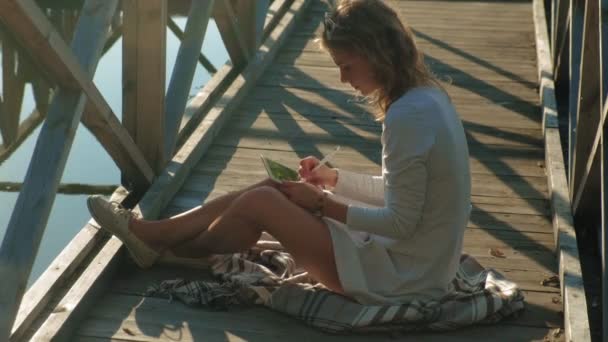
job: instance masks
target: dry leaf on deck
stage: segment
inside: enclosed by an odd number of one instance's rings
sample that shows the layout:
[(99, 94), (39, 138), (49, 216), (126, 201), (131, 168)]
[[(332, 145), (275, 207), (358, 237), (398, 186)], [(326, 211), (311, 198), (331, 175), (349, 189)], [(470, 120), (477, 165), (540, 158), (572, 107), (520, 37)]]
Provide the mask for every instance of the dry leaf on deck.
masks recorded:
[(560, 281), (558, 276), (557, 275), (553, 275), (553, 276), (546, 278), (545, 279), (541, 281), (541, 285), (549, 287), (559, 288), (560, 286)]
[(497, 248), (490, 248), (489, 253), (493, 256), (499, 258), (506, 258), (505, 254), (500, 250)]

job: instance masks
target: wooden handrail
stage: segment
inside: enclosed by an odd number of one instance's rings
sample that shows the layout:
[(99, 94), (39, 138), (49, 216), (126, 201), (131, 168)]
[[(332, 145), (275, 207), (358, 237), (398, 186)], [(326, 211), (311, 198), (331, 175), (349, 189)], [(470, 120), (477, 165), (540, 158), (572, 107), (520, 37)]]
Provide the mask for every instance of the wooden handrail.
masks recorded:
[[(569, 197), (574, 221), (579, 231), (600, 226), (602, 238), (601, 249), (603, 269), (602, 274), (603, 293), (608, 293), (608, 138), (608, 128), (606, 123), (608, 84), (608, 0), (593, 1), (575, 0), (552, 0), (552, 21), (549, 26), (551, 30), (553, 59), (560, 71), (555, 80), (557, 88), (569, 90), (567, 112), (560, 114), (568, 121), (567, 133), (568, 177)], [(608, 339), (608, 315), (603, 315), (602, 327), (604, 340)], [(608, 296), (603, 296), (603, 312), (608, 312)], [(583, 240), (582, 244), (596, 244), (595, 238)], [(569, 65), (564, 64), (565, 56), (569, 56)], [(596, 236), (596, 232), (591, 232), (582, 236)]]

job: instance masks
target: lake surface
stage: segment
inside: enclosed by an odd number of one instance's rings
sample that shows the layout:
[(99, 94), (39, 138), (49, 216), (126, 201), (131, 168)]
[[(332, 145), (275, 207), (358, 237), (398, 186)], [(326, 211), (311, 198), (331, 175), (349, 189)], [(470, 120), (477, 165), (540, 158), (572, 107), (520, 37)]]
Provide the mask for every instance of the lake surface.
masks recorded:
[[(29, 287), (90, 218), (85, 202), (87, 195), (69, 195), (57, 194), (28, 283)], [(82, 124), (78, 128), (67, 162), (61, 183), (80, 183), (100, 185), (118, 185), (120, 181), (120, 171), (98, 142)], [(122, 42), (120, 38), (107, 52), (101, 60), (94, 78), (94, 82), (120, 119), (122, 111)], [(23, 182), (41, 126), (40, 125), (0, 167), (0, 182)], [(215, 24), (212, 19), (208, 25), (202, 51), (215, 67), (219, 69), (229, 58)], [(19, 193), (0, 191), (0, 238), (4, 236)], [(167, 34), (167, 71), (166, 82), (168, 86), (179, 45), (179, 41), (168, 29)], [(26, 85), (20, 120), (25, 119), (35, 107), (31, 86)], [(199, 64), (190, 93), (194, 95), (212, 76)], [(173, 17), (183, 31), (186, 21), (185, 17)], [(4, 94), (2, 82), (0, 82), (0, 94)], [(0, 53), (0, 66), (3, 57)], [(0, 81), (2, 71), (0, 67)]]

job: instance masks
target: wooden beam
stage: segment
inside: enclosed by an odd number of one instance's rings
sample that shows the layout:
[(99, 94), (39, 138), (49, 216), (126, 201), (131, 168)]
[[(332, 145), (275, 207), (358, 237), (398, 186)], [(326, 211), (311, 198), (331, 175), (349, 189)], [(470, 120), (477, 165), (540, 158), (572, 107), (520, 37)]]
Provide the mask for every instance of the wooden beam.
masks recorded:
[(597, 69), (600, 64), (599, 37), (599, 1), (588, 1), (585, 7), (584, 26), (583, 31), (580, 70), (580, 78), (576, 97), (572, 97), (571, 100), (576, 99), (576, 130), (579, 134), (574, 134), (575, 140), (573, 148), (571, 173), (571, 188), (575, 193), (578, 191), (583, 171), (586, 167), (595, 134), (588, 134), (597, 130), (602, 110), (600, 92), (601, 86), (600, 74)]
[(19, 124), (25, 86), (25, 81), (23, 73), (24, 68), (21, 64), (25, 57), (19, 53), (17, 46), (11, 37), (7, 34), (2, 34), (2, 66), (3, 98), (3, 110), (4, 114), (0, 119), (0, 133), (2, 134), (3, 144), (8, 145), (12, 144), (17, 139), (17, 130)]
[[(599, 121), (599, 128), (597, 128), (595, 134), (591, 135), (593, 138), (593, 142), (585, 160), (581, 159), (579, 162), (584, 165), (581, 171), (581, 176), (579, 184), (576, 191), (572, 196), (572, 210), (575, 216), (579, 215), (579, 210), (584, 209), (585, 205), (592, 206), (598, 206), (599, 198), (595, 196), (599, 190), (600, 178), (600, 166), (601, 142), (602, 128), (606, 119), (608, 107), (605, 106)], [(584, 210), (584, 212), (589, 212), (589, 210)]]
[(233, 64), (237, 67), (242, 67), (248, 62), (251, 57), (247, 43), (244, 39), (244, 37), (240, 30), (234, 11), (229, 1), (218, 1), (215, 3), (213, 15), (223, 41)]
[[(602, 294), (608, 294), (608, 125), (604, 122), (602, 129), (601, 148), (601, 211), (601, 230), (602, 280)], [(604, 295), (602, 299), (602, 340), (608, 340), (608, 313), (608, 296)]]
[[(33, 61), (39, 65), (40, 69), (50, 73), (45, 79), (51, 79), (61, 86), (78, 91), (82, 90), (86, 95), (87, 101), (91, 103), (88, 107), (95, 110), (89, 115), (94, 115), (95, 127), (104, 127), (104, 132), (92, 131), (128, 179), (143, 180), (149, 184), (154, 176), (152, 171), (141, 154), (129, 139), (125, 139), (126, 134), (122, 128), (114, 125), (115, 117), (109, 105), (94, 84), (89, 74), (80, 66), (69, 48), (51, 23), (32, 0), (19, 1), (15, 0), (2, 0), (0, 4), (0, 18), (32, 56), (42, 56), (46, 58), (38, 58)], [(105, 132), (111, 132), (109, 136)], [(85, 119), (89, 114), (85, 114)]]
[[(206, 113), (212, 108), (228, 86), (231, 84), (238, 74), (238, 69), (233, 67), (231, 63), (226, 62), (219, 70), (210, 81), (207, 82), (203, 88), (190, 102), (186, 108), (185, 116), (191, 118), (181, 125), (176, 145), (179, 150), (198, 125)], [(292, 0), (275, 0), (268, 11), (271, 17), (265, 21), (265, 25), (263, 35), (263, 42), (268, 37), (290, 7)]]
[(238, 21), (239, 30), (243, 35), (243, 39), (246, 44), (248, 52), (250, 56), (254, 55), (257, 48), (261, 43), (264, 26), (265, 17), (268, 10), (269, 0), (263, 0), (251, 1), (249, 0), (236, 0), (234, 11)]
[(166, 0), (124, 0), (123, 6), (123, 123), (155, 173), (159, 174), (165, 165), (164, 138), (165, 84), (166, 64), (166, 39), (167, 5)]
[(188, 99), (198, 61), (201, 51), (207, 27), (212, 11), (214, 4), (214, 0), (193, 0), (191, 6), (183, 37), (173, 69), (171, 78), (167, 92), (167, 99), (165, 103), (164, 142), (165, 159), (170, 160), (173, 155), (177, 138), (178, 131)]
[(110, 33), (108, 37), (104, 46), (103, 52), (103, 56), (111, 47), (115, 46), (114, 45), (122, 35), (122, 23), (121, 25), (114, 27)]
[(264, 28), (262, 34), (262, 38), (260, 44), (262, 44), (278, 23), (280, 19), (284, 14), (290, 7), (292, 0), (274, 0), (266, 12), (266, 19), (264, 23)]
[(573, 187), (574, 153), (575, 149), (576, 133), (576, 125), (578, 113), (578, 100), (580, 80), (580, 74), (581, 58), (584, 23), (584, 0), (572, 0), (570, 4), (570, 44), (569, 53), (570, 59), (569, 63), (570, 67), (569, 88), (569, 109), (568, 113), (569, 121), (568, 130), (569, 134), (568, 139), (569, 144), (568, 149), (568, 160), (569, 170), (568, 174), (570, 187), (570, 192), (571, 196), (577, 191)]
[[(55, 298), (59, 298), (68, 290), (63, 289), (77, 273), (82, 272), (81, 264), (91, 258), (109, 238), (108, 234), (100, 228), (96, 221), (91, 219), (73, 238), (32, 285), (28, 290), (19, 309), (16, 320), (11, 333), (11, 341), (23, 340), (25, 335), (35, 321), (41, 318), (48, 304)], [(122, 202), (128, 194), (125, 188), (118, 187), (110, 197), (112, 201)]]
[[(227, 91), (222, 104), (215, 106), (211, 114), (213, 118), (205, 121), (202, 126), (186, 143), (165, 170), (162, 176), (154, 182), (153, 188), (161, 191), (160, 196), (158, 192), (147, 192), (135, 211), (140, 212), (147, 218), (157, 218), (167, 201), (183, 183), (184, 178), (207, 148), (223, 122), (237, 106), (264, 70), (270, 63), (280, 46), (285, 42), (286, 38), (293, 29), (296, 20), (302, 13), (304, 9), (312, 0), (295, 0), (291, 10), (286, 14), (277, 27), (270, 40), (262, 46), (260, 59), (255, 64), (248, 66)], [(33, 337), (48, 340), (61, 337), (69, 340), (69, 326), (73, 327), (82, 315), (82, 311), (91, 297), (103, 291), (102, 283), (106, 283), (111, 277), (111, 271), (120, 259), (121, 244), (117, 239), (113, 238), (104, 245), (97, 256), (77, 279), (57, 306), (54, 306), (55, 312), (48, 320), (44, 321)], [(167, 193), (161, 192), (165, 188)], [(176, 171), (175, 177), (171, 174)], [(71, 308), (66, 310), (60, 308)]]
[[(53, 100), (47, 118), (38, 138), (25, 179), (24, 186), (18, 198), (0, 249), (0, 294), (0, 340), (8, 340), (27, 282), (54, 200), (57, 188), (62, 175), (72, 142), (84, 108), (86, 98), (83, 92), (60, 88)], [(117, 5), (117, 0), (90, 0), (85, 3), (72, 46), (73, 54), (88, 76), (92, 77), (97, 66), (111, 17)], [(27, 0), (20, 0), (19, 2), (5, 1), (1, 4), (10, 3), (19, 12), (36, 21), (34, 12), (42, 15), (36, 4)], [(8, 26), (13, 32), (23, 30), (21, 25), (25, 24)]]
[(600, 41), (600, 54), (601, 58), (600, 62), (601, 82), (601, 92), (600, 90), (602, 104), (606, 102), (606, 98), (608, 94), (608, 15), (604, 15), (604, 11), (608, 11), (608, 0), (601, 0), (600, 2), (599, 17), (600, 23), (599, 27)]
[[(26, 119), (21, 122), (17, 131), (17, 135), (16, 139), (12, 144), (8, 145), (4, 144), (0, 146), (0, 164), (1, 164), (10, 157), (10, 156), (44, 120), (45, 116), (45, 113), (39, 110), (34, 110)], [(2, 115), (1, 110), (0, 111), (0, 115)]]
[(564, 311), (564, 317), (565, 341), (591, 341), (588, 316), (586, 295), (583, 282), (576, 235), (574, 228), (560, 135), (559, 126), (557, 120), (557, 104), (555, 96), (555, 86), (553, 80), (553, 67), (549, 44), (543, 0), (533, 0), (533, 14), (536, 36), (536, 46), (542, 110), (543, 114), (543, 133), (545, 145), (545, 161), (552, 214), (552, 219), (556, 248), (556, 253), (559, 263), (560, 286)]
[(553, 0), (552, 2), (553, 6), (552, 11), (551, 34), (551, 53), (553, 65), (557, 65), (557, 59), (558, 55), (561, 51), (564, 45), (565, 38), (568, 18), (569, 12), (569, 0)]
[[(200, 52), (198, 58), (199, 63), (206, 69), (208, 73), (212, 75), (218, 71), (215, 67), (207, 58), (202, 52)], [(174, 20), (172, 18), (168, 18), (168, 27), (172, 32), (180, 41), (184, 39), (184, 33)]]
[(570, 42), (570, 20), (568, 19), (565, 24), (562, 48), (557, 51), (556, 56), (556, 61), (553, 67), (553, 71), (555, 83), (557, 87), (556, 90), (561, 88), (565, 88), (565, 91), (562, 91), (563, 97), (567, 97), (567, 89), (569, 86), (569, 62), (570, 58), (569, 54), (570, 52), (569, 48)]

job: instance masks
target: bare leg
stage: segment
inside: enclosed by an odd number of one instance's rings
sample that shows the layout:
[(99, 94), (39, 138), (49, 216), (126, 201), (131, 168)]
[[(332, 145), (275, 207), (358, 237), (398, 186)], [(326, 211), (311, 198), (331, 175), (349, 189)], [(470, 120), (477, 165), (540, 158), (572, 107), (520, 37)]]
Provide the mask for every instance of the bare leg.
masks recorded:
[(273, 181), (267, 179), (240, 191), (229, 193), (190, 210), (167, 219), (152, 221), (133, 219), (130, 223), (129, 228), (132, 232), (153, 249), (160, 252), (197, 237), (200, 233), (208, 228), (210, 224), (228, 208), (234, 200), (247, 191), (263, 186), (274, 187)]
[(259, 187), (243, 193), (230, 204), (226, 210), (213, 221), (207, 230), (203, 230), (194, 238), (172, 248), (177, 255), (193, 257), (198, 257), (214, 254), (234, 253), (245, 250), (253, 246), (258, 240), (263, 230), (268, 232), (275, 237), (296, 260), (298, 264), (308, 271), (312, 277), (337, 293), (344, 293), (338, 275), (333, 252), (333, 247), (329, 230), (323, 221), (289, 201), (284, 195), (274, 188), (268, 187)]

